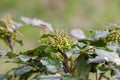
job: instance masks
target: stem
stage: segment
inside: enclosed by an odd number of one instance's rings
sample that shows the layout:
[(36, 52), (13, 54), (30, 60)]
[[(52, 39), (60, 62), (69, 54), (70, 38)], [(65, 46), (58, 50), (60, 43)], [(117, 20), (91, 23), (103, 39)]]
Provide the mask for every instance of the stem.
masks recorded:
[(86, 49), (82, 51), (79, 52), (82, 53), (92, 50), (94, 50), (94, 48), (88, 48), (90, 49)]
[(68, 72), (72, 74), (72, 71), (70, 67), (68, 62), (68, 58), (65, 53), (64, 53), (59, 50), (59, 51), (63, 57), (63, 62), (62, 63), (68, 71)]
[(96, 71), (95, 76), (96, 76), (96, 80), (97, 80), (98, 76)]
[[(79, 62), (77, 62), (74, 67), (73, 69), (73, 73), (74, 73), (77, 66)], [(77, 59), (81, 56), (79, 55)]]
[(107, 80), (110, 80), (110, 78), (106, 76), (102, 76)]
[(6, 36), (6, 38), (8, 42), (10, 48), (12, 52), (15, 52), (13, 43), (12, 42), (12, 41), (10, 36)]
[(104, 78), (105, 73), (106, 72), (102, 73), (101, 73), (98, 80), (102, 80), (103, 76)]

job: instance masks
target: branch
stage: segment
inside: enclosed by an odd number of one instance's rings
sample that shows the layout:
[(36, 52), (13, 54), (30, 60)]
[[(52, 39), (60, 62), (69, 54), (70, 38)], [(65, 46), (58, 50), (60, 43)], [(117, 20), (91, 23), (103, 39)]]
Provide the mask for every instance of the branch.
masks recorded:
[(96, 80), (98, 79), (97, 71), (96, 73), (95, 71)]
[(11, 37), (10, 36), (6, 36), (6, 38), (8, 42), (8, 44), (12, 52), (15, 52), (13, 43), (12, 42)]
[(110, 78), (106, 76), (102, 76), (107, 80), (110, 80)]
[(89, 48), (87, 49), (86, 49), (82, 51), (79, 52), (82, 53), (92, 50), (94, 50), (94, 48)]
[(61, 54), (63, 57), (63, 62), (62, 63), (68, 71), (68, 72), (72, 74), (72, 71), (70, 67), (68, 62), (68, 58), (66, 54), (62, 52), (60, 51), (62, 50), (58, 50)]
[(103, 76), (104, 78), (105, 73), (106, 72), (102, 73), (101, 73), (98, 80), (102, 80)]

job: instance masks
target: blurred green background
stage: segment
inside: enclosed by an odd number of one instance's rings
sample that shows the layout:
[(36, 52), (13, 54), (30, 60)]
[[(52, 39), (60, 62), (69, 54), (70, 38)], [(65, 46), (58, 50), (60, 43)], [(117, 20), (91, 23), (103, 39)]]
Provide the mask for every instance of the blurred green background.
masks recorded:
[[(61, 29), (70, 30), (74, 28), (78, 28), (83, 30), (86, 34), (87, 35), (89, 35), (89, 32), (87, 32), (91, 29), (100, 29), (104, 28), (106, 24), (111, 23), (119, 23), (120, 21), (120, 0), (0, 0), (0, 18), (9, 14), (15, 21), (19, 22), (21, 16), (33, 18), (38, 18), (48, 22), (52, 24), (54, 29)], [(24, 35), (20, 37), (19, 38), (23, 40), (24, 44), (21, 48), (21, 46), (17, 44), (16, 50), (19, 52), (24, 51), (35, 48), (38, 44), (37, 44), (41, 33), (41, 29), (32, 27), (24, 27), (20, 29), (20, 32)], [(9, 49), (2, 41), (1, 39), (0, 41), (0, 49), (6, 50)]]
[[(14, 20), (19, 22), (20, 21), (20, 17), (23, 16), (33, 18), (38, 18), (48, 22), (52, 24), (53, 26), (53, 28), (69, 30), (73, 28), (79, 28), (85, 31), (86, 35), (88, 35), (89, 28), (90, 29), (99, 29), (104, 28), (106, 24), (111, 23), (119, 23), (120, 19), (120, 0), (0, 0), (0, 18), (9, 14)], [(18, 44), (17, 46), (19, 47), (16, 47), (18, 51), (22, 51), (34, 48), (37, 44), (37, 40), (39, 39), (39, 34), (41, 33), (41, 29), (30, 27), (25, 27), (20, 29), (21, 33), (23, 33), (24, 36), (20, 37), (24, 42), (24, 46), (22, 47), (21, 48)], [(8, 49), (2, 41), (0, 41), (0, 49)]]
[[(73, 28), (79, 28), (85, 31), (86, 35), (90, 35), (88, 34), (89, 29), (99, 29), (104, 28), (106, 24), (111, 23), (119, 23), (120, 19), (120, 0), (0, 0), (0, 17), (2, 17), (9, 14), (13, 19), (14, 20), (19, 22), (20, 21), (20, 17), (23, 16), (33, 18), (38, 18), (48, 22), (52, 24), (54, 29), (61, 29), (70, 30)], [(23, 33), (23, 36), (19, 38), (23, 39), (24, 43), (24, 46), (22, 47), (21, 48), (18, 44), (16, 48), (19, 51), (23, 51), (25, 50), (32, 49), (37, 46), (37, 41), (39, 38), (41, 31), (41, 29), (30, 27), (25, 27), (20, 29), (21, 33)], [(0, 41), (0, 49), (8, 49), (2, 41)]]

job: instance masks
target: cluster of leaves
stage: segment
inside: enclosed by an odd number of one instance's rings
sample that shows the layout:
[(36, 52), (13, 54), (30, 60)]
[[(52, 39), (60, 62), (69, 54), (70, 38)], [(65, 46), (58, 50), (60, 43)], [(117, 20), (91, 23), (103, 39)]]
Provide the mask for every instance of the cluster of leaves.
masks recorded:
[[(49, 29), (49, 30), (53, 32), (48, 34), (43, 34), (40, 38), (38, 47), (32, 50), (29, 50), (25, 52), (21, 52), (17, 55), (11, 48), (11, 51), (0, 51), (0, 56), (1, 58), (6, 57), (11, 59), (5, 62), (20, 64), (18, 66), (12, 69), (5, 74), (1, 74), (0, 77), (1, 80), (6, 80), (4, 79), (10, 80), (14, 79), (23, 80), (30, 80), (28, 79), (37, 80), (88, 80), (89, 78), (90, 73), (95, 73), (96, 75), (96, 80), (101, 80), (103, 79), (110, 80), (109, 76), (106, 76), (105, 72), (110, 72), (111, 76), (116, 80), (120, 80), (120, 30), (119, 25), (115, 25), (113, 26), (109, 25), (109, 27), (103, 30), (95, 31), (93, 31), (93, 35), (92, 36), (87, 38), (84, 33), (80, 30), (79, 29), (75, 29), (70, 32), (72, 36), (71, 36), (66, 33), (62, 31), (61, 32), (55, 31), (52, 28), (50, 24), (45, 22), (38, 19), (33, 19), (22, 17), (21, 20), (28, 25), (31, 25), (41, 27), (41, 26)], [(0, 34), (1, 34), (5, 36), (4, 38), (0, 37), (5, 41), (7, 40), (6, 36), (8, 36), (5, 31), (8, 30), (11, 35), (11, 41), (13, 41), (17, 40), (16, 37), (12, 39), (13, 33), (16, 33), (16, 29), (12, 28), (12, 33), (11, 31), (10, 33), (12, 25), (8, 25), (9, 19), (5, 26), (1, 20), (2, 24), (0, 24), (0, 29), (1, 27)], [(71, 38), (73, 36), (77, 38), (71, 39)], [(6, 18), (5, 21), (7, 20)], [(17, 31), (18, 33), (18, 28)], [(9, 30), (10, 27), (10, 31)]]

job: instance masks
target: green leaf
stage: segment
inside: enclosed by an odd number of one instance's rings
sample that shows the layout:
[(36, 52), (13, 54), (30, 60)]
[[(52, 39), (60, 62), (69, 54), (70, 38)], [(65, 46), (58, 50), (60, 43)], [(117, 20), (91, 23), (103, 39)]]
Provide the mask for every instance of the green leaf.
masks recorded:
[(115, 42), (110, 42), (106, 47), (107, 49), (111, 51), (116, 52), (118, 51), (120, 46), (118, 41), (113, 41)]
[(100, 39), (96, 40), (95, 40), (91, 38), (87, 39), (78, 40), (78, 41), (85, 44), (90, 44), (92, 46), (101, 47), (105, 47), (107, 44)]
[(4, 56), (7, 55), (8, 51), (6, 50), (0, 50), (0, 56)]
[(20, 55), (19, 58), (21, 61), (25, 62), (29, 61), (31, 57), (24, 55)]
[(106, 61), (105, 58), (97, 57), (95, 58), (90, 59), (89, 57), (89, 60), (86, 62), (91, 63), (100, 63)]
[(10, 80), (11, 78), (11, 76), (6, 74), (5, 75), (1, 75), (0, 73), (0, 80)]
[(117, 47), (115, 46), (110, 45), (106, 47), (108, 50), (112, 51), (116, 51), (117, 49)]
[(59, 75), (37, 75), (32, 79), (35, 80), (83, 80), (78, 78), (72, 76), (66, 75), (65, 76)]
[(49, 71), (54, 73), (60, 70), (60, 62), (56, 59), (48, 57), (44, 57), (40, 60), (42, 64), (46, 66)]
[(31, 68), (27, 66), (21, 66), (23, 67), (14, 68), (14, 74), (15, 76), (19, 76), (31, 71)]
[(91, 64), (89, 64), (88, 65), (87, 60), (84, 55), (79, 56), (76, 60), (75, 65), (76, 66), (74, 75), (78, 77), (82, 80), (88, 80), (88, 78), (91, 68)]
[(17, 55), (17, 54), (10, 52), (8, 52), (7, 56), (10, 58), (16, 57)]
[(32, 25), (33, 26), (46, 28), (53, 32), (54, 31), (51, 24), (47, 22), (45, 22), (39, 19), (33, 19), (26, 17), (21, 17), (21, 20), (28, 25)]
[(98, 68), (98, 73), (103, 73), (109, 69), (107, 68), (103, 65), (99, 67)]
[(98, 47), (104, 47), (108, 44), (103, 41), (104, 40), (98, 39), (100, 40), (96, 40), (90, 41), (90, 45)]
[(80, 47), (78, 48), (82, 48), (86, 46), (86, 44), (80, 42), (79, 41), (77, 45)]
[(68, 51), (65, 52), (65, 53), (69, 59), (73, 54), (76, 54), (80, 52), (80, 49), (76, 47), (77, 48), (72, 48)]
[(82, 79), (77, 78), (79, 77), (68, 76), (69, 75), (65, 76), (60, 80), (84, 80)]
[(16, 42), (20, 44), (22, 47), (23, 45), (23, 41), (21, 40), (16, 40)]
[(32, 79), (35, 80), (61, 80), (62, 76), (60, 75), (37, 75)]
[(47, 46), (44, 51), (47, 53), (55, 52), (56, 50), (55, 51), (54, 47), (51, 46)]
[[(23, 57), (28, 58), (29, 58), (30, 55), (30, 57), (35, 56), (39, 56), (40, 57), (48, 55), (43, 53), (45, 53), (45, 48), (46, 50), (47, 45), (40, 45), (40, 46), (32, 50), (29, 50), (25, 52), (24, 52), (20, 54), (25, 56), (20, 56), (20, 58), (25, 58)], [(48, 51), (49, 51), (49, 50), (48, 49)]]
[(51, 34), (44, 34), (40, 37), (43, 38), (48, 38), (49, 36), (52, 37), (54, 36)]
[(75, 37), (79, 39), (85, 39), (86, 37), (83, 31), (79, 29), (73, 29), (73, 31), (72, 29), (70, 33)]
[(110, 52), (106, 50), (98, 49), (96, 49), (95, 52), (98, 56), (100, 58), (105, 59), (105, 61), (110, 62), (112, 62), (116, 64), (116, 65), (120, 65), (120, 58), (118, 54), (119, 53), (114, 52)]
[(96, 32), (91, 38), (91, 40), (97, 40), (101, 38), (108, 37), (106, 36), (110, 33), (107, 31), (96, 31)]
[(115, 80), (120, 80), (120, 77), (116, 77)]
[(114, 69), (113, 71), (112, 69), (111, 76), (115, 76), (114, 77), (115, 80), (120, 80), (120, 70), (118, 69)]
[(46, 45), (40, 45), (37, 49), (42, 50), (40, 51), (46, 50), (44, 49), (48, 46)]

